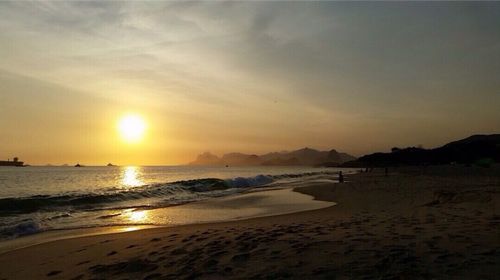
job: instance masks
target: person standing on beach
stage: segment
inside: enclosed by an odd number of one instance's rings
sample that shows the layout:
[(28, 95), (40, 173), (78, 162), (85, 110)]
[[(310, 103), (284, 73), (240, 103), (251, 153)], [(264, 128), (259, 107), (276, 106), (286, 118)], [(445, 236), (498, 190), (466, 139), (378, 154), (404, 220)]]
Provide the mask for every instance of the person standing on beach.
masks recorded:
[(343, 183), (344, 181), (344, 177), (341, 170), (340, 172), (339, 170), (339, 183)]

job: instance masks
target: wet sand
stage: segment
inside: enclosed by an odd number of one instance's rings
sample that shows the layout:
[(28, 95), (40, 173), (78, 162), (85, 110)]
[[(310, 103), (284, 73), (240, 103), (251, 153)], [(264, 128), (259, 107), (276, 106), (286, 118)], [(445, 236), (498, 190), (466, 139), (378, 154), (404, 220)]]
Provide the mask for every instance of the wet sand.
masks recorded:
[[(145, 210), (140, 208), (133, 211), (125, 210), (125, 215), (141, 224), (135, 225), (96, 227), (59, 230), (54, 230), (26, 236), (8, 241), (0, 242), (0, 254), (17, 249), (48, 242), (64, 239), (107, 234), (135, 231), (141, 229), (213, 222), (229, 221), (286, 214), (323, 208), (335, 205), (334, 202), (315, 200), (313, 196), (296, 192), (290, 187), (286, 187), (277, 182), (270, 187), (253, 189), (248, 192), (189, 203), (177, 206)], [(309, 178), (295, 184), (303, 186), (323, 184), (334, 182), (336, 178), (332, 175), (315, 176), (316, 180)], [(318, 177), (324, 179), (317, 181)]]
[(315, 210), (282, 215), (225, 222), (177, 226), (54, 241), (9, 252), (0, 255), (0, 279), (219, 279), (223, 278), (242, 279), (254, 278), (283, 279), (287, 278), (304, 279), (364, 279), (385, 278), (420, 279), (424, 278), (451, 279), (496, 279), (500, 271), (500, 169), (477, 170), (457, 167), (438, 168), (391, 170), (389, 177), (378, 171), (349, 176), (344, 184), (322, 183), (294, 189), (299, 192), (311, 195), (322, 201), (336, 201), (337, 205)]

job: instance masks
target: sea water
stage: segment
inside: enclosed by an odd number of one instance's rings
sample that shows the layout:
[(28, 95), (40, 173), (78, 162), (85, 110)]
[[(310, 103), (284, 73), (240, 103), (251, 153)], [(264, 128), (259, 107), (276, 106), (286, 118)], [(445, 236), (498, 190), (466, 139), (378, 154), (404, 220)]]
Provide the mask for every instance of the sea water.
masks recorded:
[[(7, 239), (48, 230), (119, 225), (129, 225), (150, 224), (150, 222), (144, 222), (138, 209), (155, 209), (173, 206), (215, 197), (219, 197), (244, 192), (257, 187), (264, 187), (281, 182), (291, 183), (312, 176), (327, 174), (335, 174), (340, 170), (332, 168), (265, 166), (247, 167), (210, 167), (188, 166), (124, 166), (117, 167), (0, 167), (0, 239)], [(155, 224), (161, 225), (163, 221), (155, 221)]]

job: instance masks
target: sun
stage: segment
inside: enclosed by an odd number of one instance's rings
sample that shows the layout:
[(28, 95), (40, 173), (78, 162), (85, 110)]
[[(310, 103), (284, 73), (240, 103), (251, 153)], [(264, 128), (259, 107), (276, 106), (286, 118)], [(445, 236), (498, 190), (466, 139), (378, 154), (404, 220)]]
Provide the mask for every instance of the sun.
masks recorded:
[(130, 143), (134, 143), (138, 142), (143, 139), (146, 128), (146, 123), (142, 117), (138, 115), (133, 114), (129, 114), (121, 118), (118, 124), (118, 130), (123, 140)]

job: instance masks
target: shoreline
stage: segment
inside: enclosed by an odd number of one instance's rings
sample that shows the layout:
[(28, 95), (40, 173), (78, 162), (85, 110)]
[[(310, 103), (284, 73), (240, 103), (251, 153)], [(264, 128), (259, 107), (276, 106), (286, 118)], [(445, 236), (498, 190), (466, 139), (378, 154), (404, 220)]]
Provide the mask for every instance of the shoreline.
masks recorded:
[(0, 255), (0, 278), (15, 279), (190, 279), (196, 278), (211, 279), (227, 278), (234, 279), (263, 278), (326, 279), (336, 278), (343, 279), (377, 278), (494, 279), (500, 272), (500, 208), (500, 190), (500, 173), (492, 169), (491, 174), (465, 175), (461, 168), (451, 168), (446, 172), (439, 171), (437, 176), (431, 167), (426, 171), (400, 169), (390, 172), (388, 177), (379, 171), (346, 176), (349, 182), (342, 184), (317, 184), (295, 190), (321, 199), (334, 199), (338, 204), (333, 207), (276, 216), (253, 218), (244, 220), (147, 229), (140, 231), (67, 239), (16, 250)]
[[(116, 225), (63, 229), (53, 229), (0, 242), (0, 255), (16, 250), (55, 241), (76, 238), (120, 233), (145, 230), (149, 229), (166, 228), (189, 225), (197, 225), (230, 222), (249, 219), (283, 215), (335, 206), (335, 202), (316, 200), (315, 197), (298, 191), (302, 187), (281, 187), (257, 188), (244, 192), (221, 197), (209, 198), (204, 200), (167, 207), (143, 210), (139, 209), (133, 210), (138, 212), (157, 213), (174, 217), (177, 221), (170, 224), (144, 224)], [(212, 213), (206, 213), (208, 208), (219, 214), (221, 210), (225, 211), (237, 208), (237, 214), (227, 215), (223, 217), (211, 218)], [(302, 203), (301, 205), (291, 204), (284, 208), (278, 204), (283, 202)], [(200, 215), (202, 210), (204, 214)]]
[[(194, 175), (185, 170), (177, 171), (171, 170), (174, 174), (167, 182), (173, 178), (176, 183), (155, 183), (147, 184), (148, 180), (167, 170), (135, 170), (147, 178), (136, 187), (105, 188), (100, 192), (102, 182), (109, 181), (108, 177), (97, 180), (95, 189), (84, 189), (77, 192), (63, 191), (59, 194), (50, 193), (60, 187), (58, 183), (47, 192), (31, 191), (40, 195), (26, 195), (24, 188), (31, 179), (19, 183), (22, 188), (18, 191), (11, 187), (3, 188), (2, 199), (0, 199), (0, 207), (3, 214), (0, 218), (1, 242), (7, 240), (54, 229), (73, 229), (93, 227), (133, 225), (167, 225), (171, 223), (167, 215), (156, 215), (155, 219), (144, 221), (137, 212), (141, 210), (154, 213), (160, 212), (151, 210), (172, 207), (218, 197), (223, 197), (248, 192), (254, 190), (262, 191), (261, 185), (269, 185), (276, 187), (283, 187), (283, 182), (289, 185), (291, 180), (302, 182), (314, 177), (328, 177), (332, 178), (337, 174), (334, 169), (327, 171), (322, 169), (311, 172), (310, 169), (289, 169), (280, 167), (280, 169), (262, 170), (247, 169), (219, 170), (220, 174), (215, 174), (211, 171), (203, 170), (201, 175)], [(118, 176), (125, 176), (128, 169), (110, 177), (115, 184), (119, 185), (125, 182)], [(12, 182), (17, 173), (9, 173), (5, 182)], [(84, 176), (93, 178), (103, 172), (98, 170)], [(67, 172), (58, 172), (46, 174), (47, 178), (61, 175)], [(187, 178), (193, 179), (175, 180), (181, 172)], [(81, 175), (70, 174), (67, 178), (76, 180)], [(215, 179), (224, 177), (226, 173), (232, 174), (231, 179)], [(4, 196), (4, 194), (18, 192), (17, 196)], [(34, 178), (41, 176), (45, 171), (35, 173)], [(82, 184), (75, 182), (69, 189)], [(159, 175), (158, 182), (164, 182), (160, 179), (166, 175)], [(19, 174), (22, 178), (29, 177)]]

